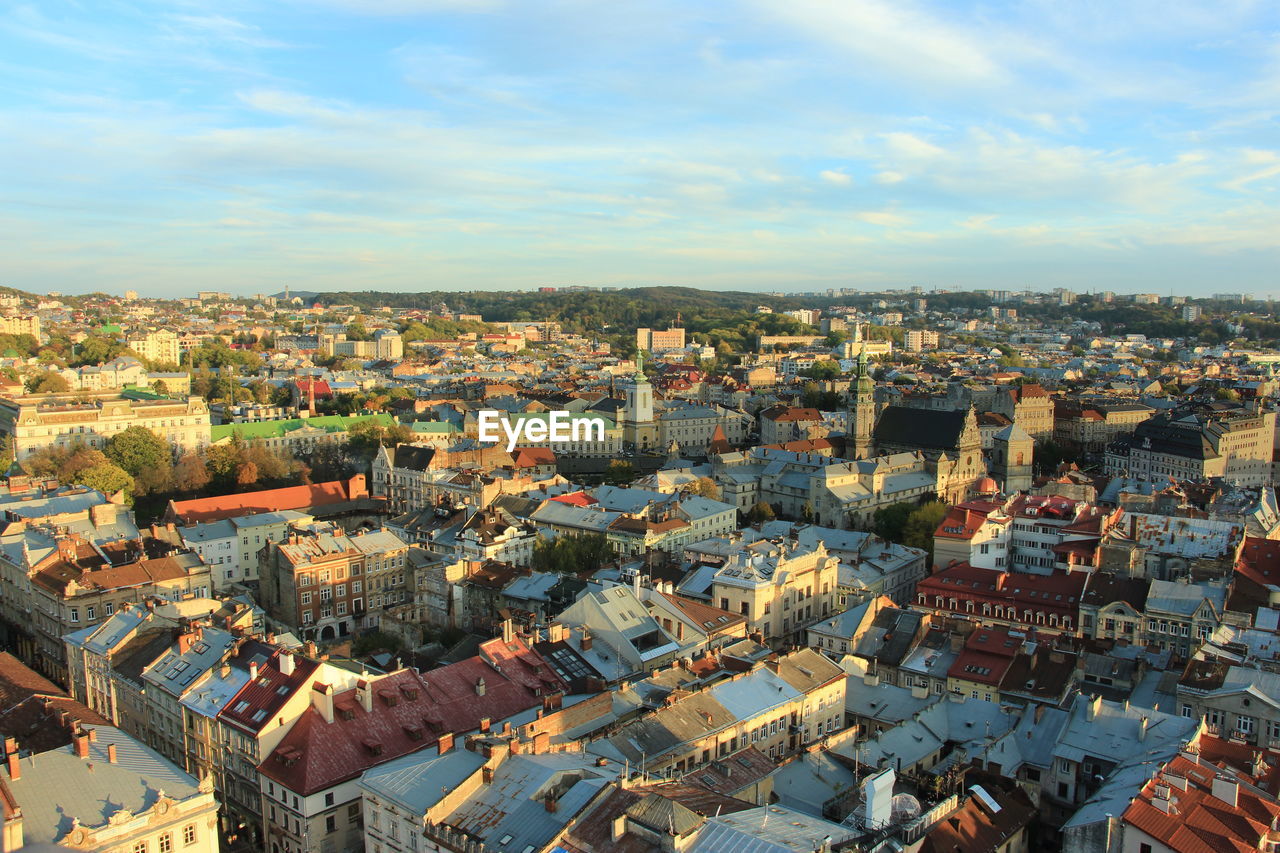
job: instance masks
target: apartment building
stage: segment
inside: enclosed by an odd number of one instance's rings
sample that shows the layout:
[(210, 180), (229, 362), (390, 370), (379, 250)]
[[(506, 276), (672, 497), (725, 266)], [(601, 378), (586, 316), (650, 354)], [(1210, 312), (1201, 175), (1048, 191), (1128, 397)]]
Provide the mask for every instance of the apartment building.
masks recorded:
[(292, 525), (305, 525), (315, 521), (311, 515), (293, 510), (282, 510), (278, 512), (265, 512), (194, 524), (176, 529), (183, 543), (199, 555), (209, 567), (213, 591), (219, 593), (233, 586), (258, 579), (257, 552), (271, 542), (280, 541)]
[(636, 334), (636, 346), (640, 351), (655, 352), (684, 349), (686, 345), (686, 332), (684, 328), (677, 327), (664, 330), (658, 330), (647, 328), (638, 328)]
[(127, 346), (140, 357), (154, 363), (178, 365), (181, 359), (181, 349), (179, 343), (179, 336), (173, 331), (163, 329), (127, 338)]
[(261, 784), (267, 848), (284, 853), (357, 849), (363, 841), (361, 774), (395, 759), (435, 746), (438, 753), (451, 751), (455, 736), (484, 730), (523, 711), (554, 709), (566, 685), (538, 654), (508, 630), (502, 637), (483, 643), (477, 656), (422, 674), (408, 668), (379, 677), (367, 677), (342, 690), (321, 683), (311, 689), (311, 705), (261, 765)]
[(13, 335), (29, 335), (39, 340), (41, 335), (41, 321), (38, 315), (27, 315), (9, 314), (0, 316), (0, 334)]
[(1056, 400), (1053, 413), (1053, 441), (1065, 449), (1080, 454), (1102, 454), (1107, 446), (1124, 436), (1133, 432), (1139, 424), (1150, 418), (1155, 411), (1147, 405), (1134, 402), (1078, 401)]
[(768, 643), (777, 644), (803, 641), (805, 627), (835, 613), (839, 578), (839, 559), (829, 553), (821, 541), (802, 545), (785, 541), (775, 542), (766, 540), (743, 547), (730, 555), (723, 566), (714, 572), (705, 593), (710, 603), (721, 609), (746, 616), (749, 631), (759, 631)]
[(66, 635), (107, 619), (127, 604), (137, 605), (152, 597), (179, 601), (188, 597), (207, 598), (212, 588), (209, 569), (195, 553), (152, 538), (96, 543), (91, 534), (63, 533), (36, 528), (24, 530), (0, 537), (0, 542), (14, 546), (0, 551), (0, 571), (4, 572), (4, 614), (17, 638), (18, 653), (40, 671), (61, 682), (67, 679)]
[(207, 403), (201, 397), (189, 397), (184, 400), (134, 398), (126, 394), (100, 394), (87, 401), (68, 394), (27, 395), (13, 398), (0, 398), (0, 434), (12, 436), (16, 460), (22, 461), (36, 451), (49, 446), (68, 447), (78, 443), (101, 449), (108, 439), (131, 426), (144, 426), (173, 445), (176, 454), (196, 451), (210, 444), (210, 418)]
[(381, 608), (408, 602), (411, 597), (406, 587), (408, 545), (390, 530), (358, 531), (347, 535), (336, 524), (318, 524), (292, 528), (285, 539), (267, 544), (258, 555), (261, 602), (273, 618), (310, 639), (328, 640), (349, 635), (361, 627), (377, 627)]
[(1106, 448), (1105, 469), (1110, 475), (1161, 483), (1170, 480), (1200, 482), (1218, 477), (1243, 486), (1267, 485), (1271, 483), (1276, 423), (1276, 412), (1243, 408), (1211, 411), (1176, 411), (1155, 416), (1138, 425), (1131, 437), (1119, 439)]

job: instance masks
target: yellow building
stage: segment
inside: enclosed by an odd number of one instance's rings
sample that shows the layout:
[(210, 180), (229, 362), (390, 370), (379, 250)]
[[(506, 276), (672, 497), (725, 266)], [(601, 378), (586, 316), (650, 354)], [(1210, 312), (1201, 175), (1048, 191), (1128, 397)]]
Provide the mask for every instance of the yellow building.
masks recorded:
[(711, 604), (746, 617), (750, 631), (761, 631), (767, 643), (803, 642), (805, 627), (835, 612), (838, 581), (838, 558), (829, 554), (822, 542), (806, 545), (761, 540), (731, 555), (725, 565), (715, 573), (710, 588)]

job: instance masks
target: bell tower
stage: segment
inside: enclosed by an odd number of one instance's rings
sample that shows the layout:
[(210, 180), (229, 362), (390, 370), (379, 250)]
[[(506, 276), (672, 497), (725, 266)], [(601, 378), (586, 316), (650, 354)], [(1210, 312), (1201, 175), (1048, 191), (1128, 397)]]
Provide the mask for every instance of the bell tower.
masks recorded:
[(872, 455), (872, 434), (875, 424), (874, 383), (870, 375), (866, 351), (864, 346), (859, 353), (853, 378), (850, 385), (846, 454), (851, 450), (854, 459), (864, 459)]

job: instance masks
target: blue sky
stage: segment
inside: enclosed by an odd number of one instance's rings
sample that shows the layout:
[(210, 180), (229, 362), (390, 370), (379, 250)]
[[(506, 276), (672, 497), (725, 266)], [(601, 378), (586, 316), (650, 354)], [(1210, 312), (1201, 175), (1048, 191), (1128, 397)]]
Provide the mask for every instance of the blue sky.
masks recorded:
[(232, 0), (160, 3), (44, 0), (0, 6), (0, 283), (27, 289), (175, 295), (209, 287), (248, 293), (283, 289), (494, 289), (573, 284), (671, 284), (755, 290), (891, 286), (1103, 289), (1191, 294), (1234, 291), (1280, 296), (1280, 7), (1275, 2), (1047, 0), (972, 4), (907, 0), (745, 0), (741, 2), (430, 0)]

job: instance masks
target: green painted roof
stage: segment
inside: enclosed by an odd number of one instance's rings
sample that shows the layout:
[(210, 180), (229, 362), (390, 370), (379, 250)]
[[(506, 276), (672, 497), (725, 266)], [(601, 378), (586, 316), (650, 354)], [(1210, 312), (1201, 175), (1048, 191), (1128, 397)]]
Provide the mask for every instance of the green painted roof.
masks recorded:
[(385, 427), (393, 427), (398, 423), (392, 415), (381, 414), (343, 416), (339, 415), (319, 416), (303, 419), (292, 419), (260, 422), (224, 424), (211, 427), (211, 442), (216, 442), (229, 438), (238, 433), (243, 440), (278, 438), (303, 428), (322, 429), (328, 432), (345, 432), (350, 426), (363, 421), (372, 420)]
[(409, 424), (414, 432), (438, 434), (446, 434), (461, 431), (451, 423), (442, 421), (419, 421)]

